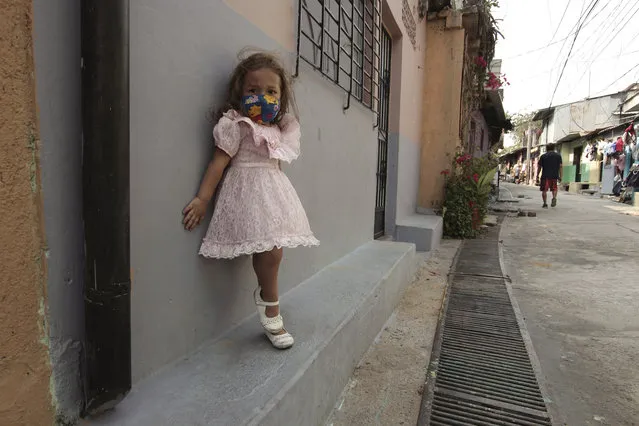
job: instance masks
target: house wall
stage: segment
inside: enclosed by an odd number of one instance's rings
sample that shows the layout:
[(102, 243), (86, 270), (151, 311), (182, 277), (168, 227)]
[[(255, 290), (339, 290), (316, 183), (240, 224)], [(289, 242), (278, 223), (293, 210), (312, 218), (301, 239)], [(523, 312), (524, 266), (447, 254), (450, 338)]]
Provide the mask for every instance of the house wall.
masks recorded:
[(555, 136), (555, 121), (553, 115), (548, 120), (544, 122), (541, 133), (539, 137), (539, 144), (545, 144), (550, 143), (556, 141)]
[(407, 0), (408, 8), (416, 25), (414, 46), (409, 31), (404, 23), (402, 0), (382, 1), (382, 16), (383, 24), (393, 39), (392, 52), (389, 148), (389, 161), (386, 228), (388, 235), (394, 235), (397, 222), (415, 213), (417, 206), (417, 198), (419, 183), (422, 126), (421, 122), (424, 108), (423, 94), (427, 35), (425, 21), (418, 18), (418, 0)]
[[(251, 8), (246, 1), (193, 0), (185, 3), (168, 0), (141, 0), (131, 3), (131, 249), (133, 271), (132, 302), (132, 367), (134, 381), (138, 381), (169, 362), (189, 352), (205, 341), (218, 336), (254, 312), (251, 292), (256, 284), (249, 258), (227, 261), (204, 260), (196, 255), (206, 228), (202, 227), (189, 234), (182, 229), (180, 212), (196, 191), (212, 151), (211, 124), (207, 117), (211, 107), (222, 99), (226, 83), (240, 49), (247, 45), (278, 50), (292, 66), (294, 53), (289, 50), (295, 35), (291, 27), (272, 25), (263, 7)], [(307, 211), (312, 228), (323, 244), (319, 248), (286, 250), (280, 277), (280, 292), (286, 292), (328, 264), (338, 259), (373, 237), (377, 136), (372, 112), (355, 102), (343, 113), (344, 92), (302, 62), (294, 85), (303, 133), (301, 158), (286, 169)], [(281, 23), (296, 22), (295, 0), (270, 3), (272, 16)]]
[(48, 425), (54, 423), (49, 388), (50, 375), (46, 319), (45, 315), (46, 299), (45, 285), (47, 256), (42, 217), (42, 194), (40, 161), (41, 145), (38, 129), (32, 39), (33, 11), (31, 0), (0, 0), (0, 56), (2, 60), (0, 67), (0, 78), (2, 82), (2, 101), (0, 109), (0, 231), (0, 263), (2, 270), (0, 277), (0, 396), (0, 425)]
[(460, 142), (459, 135), (461, 93), (464, 46), (464, 31), (461, 25), (446, 29), (446, 19), (427, 21), (427, 40), (423, 91), (424, 107), (422, 113), (422, 146), (420, 158), (421, 164), (419, 186), (418, 207), (427, 210), (438, 207), (443, 201), (444, 178), (440, 171), (450, 167), (456, 149)]
[[(583, 139), (575, 141), (561, 144), (561, 152), (563, 163), (563, 171), (564, 173), (562, 181), (566, 183), (575, 182), (577, 171), (577, 166), (573, 165), (574, 153), (574, 149), (581, 146), (585, 149), (587, 141)], [(600, 173), (601, 163), (598, 161), (591, 161), (582, 155), (580, 166), (581, 178), (581, 182), (600, 183)]]
[(548, 134), (548, 142), (555, 142), (567, 135), (609, 126), (614, 125), (619, 123), (619, 117), (617, 113), (624, 98), (624, 94), (616, 94), (614, 95), (601, 97), (556, 107), (553, 116), (553, 120), (548, 124), (551, 130)]
[[(247, 0), (196, 0), (185, 2), (166, 0), (139, 0), (131, 3), (130, 17), (131, 205), (132, 322), (132, 377), (135, 383), (212, 338), (216, 338), (253, 313), (252, 290), (256, 284), (249, 259), (210, 261), (196, 256), (205, 227), (188, 234), (181, 227), (181, 210), (196, 191), (212, 151), (210, 111), (221, 100), (238, 52), (246, 46), (276, 50), (293, 71), (295, 51), (297, 0), (284, 0), (266, 5)], [(48, 403), (49, 376), (46, 364), (49, 359), (53, 369), (51, 388), (59, 420), (68, 421), (78, 416), (81, 398), (79, 370), (83, 332), (83, 238), (81, 212), (80, 0), (34, 0), (37, 95), (42, 131), (42, 185), (49, 268), (46, 284), (49, 295), (48, 314), (51, 354), (48, 360), (44, 348), (31, 359), (42, 361), (42, 367), (26, 363), (35, 374), (11, 402), (20, 407), (22, 397), (31, 401), (23, 416), (51, 415)], [(314, 249), (286, 250), (280, 278), (280, 292), (288, 291), (325, 266), (372, 239), (376, 180), (377, 138), (373, 113), (355, 101), (344, 113), (344, 92), (302, 62), (294, 85), (302, 127), (302, 157), (292, 165), (284, 167), (305, 205), (311, 225), (323, 245)], [(417, 23), (414, 46), (403, 23), (402, 1), (383, 2), (383, 21), (393, 40), (387, 215), (387, 233), (391, 233), (396, 219), (414, 212), (418, 189), (422, 130), (426, 28), (417, 18), (417, 0), (407, 1)], [(20, 299), (17, 321), (25, 331), (15, 353), (30, 353), (24, 347), (38, 341), (30, 337), (37, 329), (38, 308), (45, 305), (33, 280), (21, 279), (21, 284), (34, 286), (11, 296)], [(28, 19), (30, 1), (21, 0), (11, 16), (2, 13), (2, 20)], [(19, 235), (19, 242), (36, 251), (38, 240)], [(23, 72), (24, 93), (35, 100), (34, 88), (25, 84), (31, 72)], [(23, 198), (2, 195), (2, 201), (26, 206)], [(16, 114), (35, 112), (17, 106), (8, 108)], [(3, 247), (17, 239), (4, 232)], [(25, 61), (24, 49), (13, 54)], [(10, 340), (1, 348), (13, 352)], [(12, 115), (13, 130), (21, 121)], [(47, 424), (51, 422), (35, 420), (27, 424)], [(19, 21), (25, 31), (31, 23)], [(2, 282), (0, 292), (9, 288)], [(38, 273), (27, 268), (24, 273)]]
[(483, 115), (480, 111), (474, 111), (471, 115), (471, 119), (474, 123), (474, 131), (472, 134), (469, 130), (469, 146), (472, 146), (472, 152), (475, 157), (481, 157), (485, 155), (490, 151), (489, 132), (488, 125)]

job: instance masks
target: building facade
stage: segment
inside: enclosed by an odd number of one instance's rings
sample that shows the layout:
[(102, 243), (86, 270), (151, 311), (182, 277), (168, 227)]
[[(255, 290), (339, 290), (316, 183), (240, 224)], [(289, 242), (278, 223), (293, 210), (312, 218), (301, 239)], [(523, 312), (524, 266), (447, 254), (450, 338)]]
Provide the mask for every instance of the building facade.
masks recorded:
[(622, 136), (625, 129), (637, 115), (635, 101), (637, 92), (635, 84), (625, 90), (617, 93), (587, 99), (573, 103), (555, 106), (537, 111), (532, 120), (541, 122), (541, 130), (532, 144), (532, 152), (543, 153), (548, 142), (558, 144), (557, 151), (561, 153), (563, 160), (563, 183), (573, 191), (591, 187), (596, 188), (601, 183), (603, 169), (606, 164), (603, 153), (596, 148), (602, 142), (611, 142), (619, 136)]
[[(420, 250), (434, 250), (441, 239), (442, 222), (433, 209), (444, 198), (441, 170), (448, 167), (461, 144), (463, 60), (472, 42), (463, 20), (472, 13), (462, 1), (449, 11), (429, 11), (423, 0), (357, 0), (337, 2), (302, 1), (202, 0), (179, 2), (168, 0), (118, 0), (108, 12), (121, 20), (104, 28), (124, 41), (115, 50), (121, 54), (114, 69), (127, 80), (117, 88), (125, 94), (117, 133), (105, 122), (88, 129), (93, 90), (100, 91), (100, 75), (86, 75), (98, 61), (90, 49), (100, 32), (84, 21), (105, 10), (90, 0), (0, 2), (1, 37), (4, 85), (11, 88), (10, 103), (3, 103), (2, 148), (2, 247), (3, 278), (0, 285), (3, 322), (0, 394), (13, 396), (0, 402), (0, 424), (73, 424), (95, 404), (100, 408), (118, 403), (132, 386), (136, 399), (150, 380), (166, 373), (199, 348), (219, 341), (255, 313), (251, 293), (256, 284), (249, 258), (226, 262), (208, 261), (196, 256), (205, 226), (190, 234), (181, 227), (181, 210), (193, 195), (212, 152), (210, 111), (222, 100), (229, 75), (246, 46), (277, 52), (291, 71), (302, 130), (302, 157), (286, 169), (306, 209), (313, 230), (323, 244), (317, 249), (287, 250), (280, 275), (280, 294), (300, 294), (336, 263), (357, 283), (377, 270), (386, 289), (373, 316), (362, 322), (369, 334), (354, 331), (340, 357), (357, 359), (386, 320), (411, 274), (349, 266), (352, 258), (368, 253), (386, 259), (399, 258), (389, 268), (412, 263), (413, 243)], [(92, 365), (100, 356), (89, 343), (101, 326), (94, 321), (95, 307), (86, 303), (93, 297), (93, 279), (118, 288), (119, 306), (108, 314), (119, 320), (103, 330), (125, 342), (119, 353), (129, 354), (119, 365)], [(118, 166), (125, 185), (119, 194), (88, 194), (94, 171), (87, 166), (87, 150), (100, 151), (100, 127), (105, 134), (120, 134), (129, 145), (122, 158), (107, 157)], [(95, 228), (87, 228), (89, 217), (118, 222), (123, 235), (104, 235), (107, 241), (126, 241), (126, 247), (112, 248), (119, 260), (116, 279), (106, 273), (98, 256), (87, 261)], [(97, 403), (87, 377), (94, 370), (124, 379), (117, 394)], [(482, 151), (495, 137), (494, 123), (483, 112), (472, 115), (477, 124), (472, 137)], [(120, 216), (95, 208), (102, 195), (125, 200)], [(357, 309), (369, 293), (353, 296), (345, 283), (342, 289), (351, 299), (335, 294), (335, 302), (349, 299)], [(351, 374), (347, 363), (343, 374), (324, 378), (336, 388)], [(118, 420), (90, 420), (96, 424), (126, 424)], [(233, 357), (231, 345), (217, 355)], [(398, 242), (373, 242), (382, 236)], [(333, 403), (328, 399), (317, 405), (323, 409)], [(109, 117), (109, 108), (98, 112)]]

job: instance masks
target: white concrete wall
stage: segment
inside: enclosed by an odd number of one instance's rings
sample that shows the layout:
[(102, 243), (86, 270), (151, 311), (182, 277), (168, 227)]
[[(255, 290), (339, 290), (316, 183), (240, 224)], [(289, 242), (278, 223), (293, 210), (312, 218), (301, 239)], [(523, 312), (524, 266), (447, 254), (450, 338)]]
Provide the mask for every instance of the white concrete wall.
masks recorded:
[[(171, 0), (132, 0), (130, 19), (131, 52), (131, 214), (132, 300), (132, 364), (134, 383), (227, 330), (254, 312), (251, 295), (255, 282), (249, 258), (227, 262), (204, 260), (196, 255), (205, 226), (190, 234), (181, 229), (181, 210), (195, 193), (212, 151), (210, 109), (222, 100), (224, 87), (241, 48), (248, 46), (280, 50), (290, 65), (294, 63), (296, 0), (278, 0), (267, 7), (247, 0), (190, 0), (184, 3)], [(55, 393), (62, 415), (77, 416), (80, 401), (79, 370), (83, 329), (83, 243), (81, 211), (80, 0), (35, 0), (35, 30), (38, 97), (43, 145), (43, 182), (49, 263), (48, 305)], [(281, 291), (286, 292), (325, 266), (373, 238), (377, 138), (372, 112), (354, 101), (346, 114), (342, 110), (344, 92), (303, 63), (295, 85), (303, 132), (302, 157), (286, 169), (307, 210), (312, 227), (322, 244), (320, 248), (286, 250), (281, 275)], [(395, 197), (389, 197), (389, 209), (400, 203), (402, 215), (414, 212), (418, 181), (421, 104), (424, 31), (418, 22), (417, 49), (405, 37), (399, 0), (391, 0), (393, 23), (385, 21), (393, 37), (391, 145), (395, 143), (395, 168), (389, 167), (389, 180), (395, 180)], [(269, 13), (282, 18), (282, 24), (274, 25)]]
[[(289, 38), (295, 35), (287, 25), (257, 27), (251, 22), (263, 23), (243, 1), (193, 0), (178, 2), (171, 0), (135, 0), (131, 5), (131, 247), (133, 273), (132, 320), (133, 381), (139, 380), (171, 361), (187, 353), (208, 339), (218, 336), (253, 312), (252, 291), (256, 283), (248, 257), (232, 261), (211, 261), (196, 256), (206, 226), (191, 234), (183, 231), (180, 211), (195, 193), (212, 151), (211, 133), (212, 125), (206, 118), (210, 108), (222, 99), (225, 86), (239, 50), (246, 46), (280, 50), (290, 61)], [(311, 225), (323, 245), (319, 248), (286, 250), (281, 272), (280, 292), (286, 291), (373, 237), (376, 154), (377, 147), (372, 112), (355, 102), (345, 114), (342, 110), (343, 92), (318, 73), (303, 65), (295, 86), (303, 133), (301, 158), (286, 170), (307, 209)], [(272, 5), (280, 9), (282, 20), (294, 17), (293, 1), (285, 0)]]
[(392, 53), (390, 115), (389, 122), (389, 157), (386, 234), (394, 235), (396, 223), (416, 213), (419, 179), (422, 132), (422, 113), (424, 105), (423, 93), (426, 34), (425, 20), (419, 20), (418, 0), (408, 0), (409, 9), (416, 24), (415, 45), (411, 42), (408, 31), (403, 22), (402, 0), (382, 0), (383, 22), (393, 41)]

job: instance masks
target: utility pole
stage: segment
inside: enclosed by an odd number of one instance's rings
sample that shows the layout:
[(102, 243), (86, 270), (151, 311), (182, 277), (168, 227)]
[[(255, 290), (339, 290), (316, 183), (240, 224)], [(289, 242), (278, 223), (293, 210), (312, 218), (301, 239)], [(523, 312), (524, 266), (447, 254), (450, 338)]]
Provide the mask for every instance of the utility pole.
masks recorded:
[(527, 142), (526, 165), (526, 176), (527, 184), (530, 184), (530, 177), (532, 176), (531, 163), (531, 159), (532, 137), (532, 121), (530, 121), (529, 124), (528, 129)]

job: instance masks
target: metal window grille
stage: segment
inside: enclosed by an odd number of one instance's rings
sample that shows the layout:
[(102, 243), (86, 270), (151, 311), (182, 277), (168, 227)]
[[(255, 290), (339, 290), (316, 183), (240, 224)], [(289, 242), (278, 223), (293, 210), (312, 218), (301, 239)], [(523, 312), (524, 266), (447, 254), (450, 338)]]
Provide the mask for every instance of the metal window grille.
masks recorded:
[(298, 60), (302, 59), (348, 93), (347, 109), (350, 105), (350, 100), (352, 96), (377, 114), (379, 108), (380, 68), (380, 56), (381, 22), (380, 8), (381, 0), (300, 0), (298, 11)]

